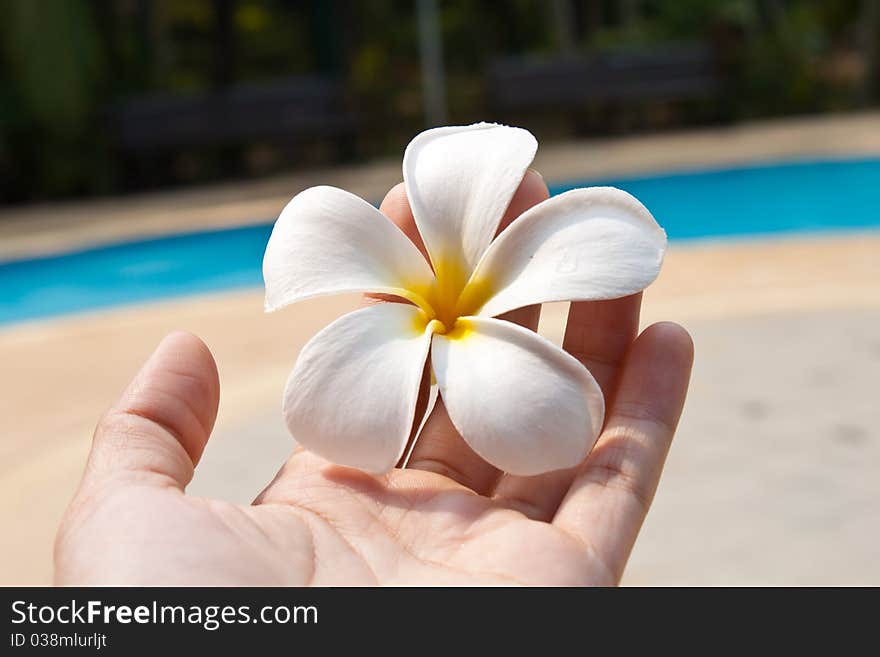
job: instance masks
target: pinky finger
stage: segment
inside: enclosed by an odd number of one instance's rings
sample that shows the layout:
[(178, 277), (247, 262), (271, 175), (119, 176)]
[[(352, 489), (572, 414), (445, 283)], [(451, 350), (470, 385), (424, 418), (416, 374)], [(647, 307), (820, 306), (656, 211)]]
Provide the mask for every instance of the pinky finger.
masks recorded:
[(619, 580), (657, 488), (665, 459), (681, 414), (686, 395), (693, 359), (693, 343), (687, 332), (676, 323), (660, 323), (647, 328), (633, 344), (624, 365), (617, 394), (599, 441), (577, 475), (559, 508), (552, 522), (595, 550), (594, 556), (606, 566), (610, 578), (615, 582)]

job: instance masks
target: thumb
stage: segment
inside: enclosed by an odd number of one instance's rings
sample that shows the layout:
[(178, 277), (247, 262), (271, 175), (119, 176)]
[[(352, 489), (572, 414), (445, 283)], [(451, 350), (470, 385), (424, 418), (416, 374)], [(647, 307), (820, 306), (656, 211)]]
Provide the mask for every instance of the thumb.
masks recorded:
[(85, 485), (119, 477), (155, 478), (158, 483), (176, 486), (182, 490), (190, 481), (213, 427), (219, 404), (219, 378), (215, 362), (208, 348), (199, 338), (184, 332), (175, 332), (165, 337), (115, 405), (102, 417), (97, 426), (83, 481)]

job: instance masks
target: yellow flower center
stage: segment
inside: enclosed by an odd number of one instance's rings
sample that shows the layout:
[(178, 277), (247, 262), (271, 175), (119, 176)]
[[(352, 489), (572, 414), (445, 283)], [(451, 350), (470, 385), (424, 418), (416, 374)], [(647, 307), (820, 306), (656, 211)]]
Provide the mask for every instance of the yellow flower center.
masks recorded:
[(423, 312), (417, 321), (417, 330), (422, 332), (430, 325), (434, 333), (441, 334), (451, 339), (460, 339), (469, 332), (468, 322), (462, 318), (476, 314), (492, 295), (491, 286), (488, 281), (469, 280), (467, 271), (460, 258), (447, 258), (438, 260), (435, 264), (435, 280), (431, 286), (413, 286), (408, 288), (414, 295), (414, 300)]

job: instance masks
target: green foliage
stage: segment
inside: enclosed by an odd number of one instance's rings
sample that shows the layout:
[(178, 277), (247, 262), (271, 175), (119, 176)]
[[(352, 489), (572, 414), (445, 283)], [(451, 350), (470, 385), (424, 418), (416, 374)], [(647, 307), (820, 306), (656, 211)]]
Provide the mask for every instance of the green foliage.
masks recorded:
[(10, 66), (13, 83), (20, 101), (35, 121), (60, 134), (76, 132), (87, 118), (102, 70), (102, 63), (88, 5), (82, 2), (35, 2), (27, 0), (4, 0), (3, 7), (4, 20), (0, 23), (6, 60)]
[[(154, 93), (195, 93), (225, 85), (312, 73), (341, 78), (362, 118), (361, 155), (395, 152), (423, 124), (416, 0), (52, 0), (0, 0), (0, 201), (119, 191), (122, 181), (109, 118), (118, 104), (133, 96)], [(877, 76), (878, 26), (866, 23), (868, 0), (562, 0), (570, 13), (571, 41), (583, 52), (650, 46), (671, 41), (700, 41), (711, 45), (718, 55), (729, 84), (722, 112), (714, 115), (728, 120), (862, 106), (870, 96), (872, 76)], [(451, 120), (468, 121), (484, 117), (490, 101), (486, 94), (485, 71), (496, 58), (513, 55), (553, 55), (562, 42), (552, 3), (542, 0), (438, 0)], [(204, 171), (225, 171), (225, 160), (219, 159)], [(690, 121), (690, 114), (679, 114), (679, 122)], [(228, 16), (226, 37), (221, 16)]]
[(4, 0), (0, 6), (0, 42), (4, 72), (2, 86), (4, 112), (0, 118), (4, 140), (5, 185), (15, 184), (18, 188), (8, 191), (8, 195), (61, 194), (82, 191), (83, 179), (80, 172), (93, 163), (92, 113), (99, 95), (104, 71), (104, 64), (89, 5), (81, 1), (71, 0), (64, 2), (17, 0)]

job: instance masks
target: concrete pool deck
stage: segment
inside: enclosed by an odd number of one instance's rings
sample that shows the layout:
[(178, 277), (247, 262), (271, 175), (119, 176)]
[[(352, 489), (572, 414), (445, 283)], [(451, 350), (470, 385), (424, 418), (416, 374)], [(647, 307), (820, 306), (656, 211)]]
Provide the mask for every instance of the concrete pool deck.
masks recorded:
[[(694, 335), (697, 353), (692, 391), (656, 502), (623, 581), (636, 584), (880, 584), (880, 565), (874, 553), (880, 541), (880, 415), (874, 391), (880, 372), (880, 234), (868, 233), (673, 244), (660, 279), (646, 292), (643, 324), (667, 318), (684, 324)], [(315, 331), (356, 302), (351, 297), (316, 300), (266, 317), (259, 289), (151, 303), (0, 328), (0, 521), (7, 530), (0, 551), (0, 584), (50, 582), (53, 532), (80, 475), (94, 423), (164, 334), (179, 327), (202, 336), (215, 354), (221, 375), (222, 397), (217, 427), (190, 491), (247, 502), (274, 473), (292, 446), (278, 415), (280, 391), (298, 350)], [(825, 119), (808, 119), (670, 135), (542, 147), (537, 166), (549, 180), (602, 177), (668, 169), (745, 163), (775, 158), (880, 155), (880, 113)], [(57, 205), (0, 212), (0, 257), (23, 256), (124, 238), (241, 223), (245, 217), (267, 220), (300, 188), (319, 181), (318, 174), (204, 190), (88, 204)], [(374, 199), (400, 178), (398, 162), (335, 171), (325, 180)], [(560, 335), (565, 305), (547, 306), (541, 328), (551, 337)]]
[[(402, 180), (400, 158), (393, 158), (362, 165), (284, 174), (256, 181), (223, 183), (191, 189), (80, 202), (36, 204), (19, 208), (0, 208), (0, 261), (73, 250), (106, 243), (178, 233), (273, 221), (286, 202), (299, 191), (318, 184), (336, 185), (369, 200), (380, 200), (391, 186)], [(712, 167), (723, 167), (786, 159), (812, 159), (868, 156), (880, 156), (880, 111), (842, 115), (791, 119), (631, 137), (540, 144), (534, 166), (551, 182), (601, 179)]]

